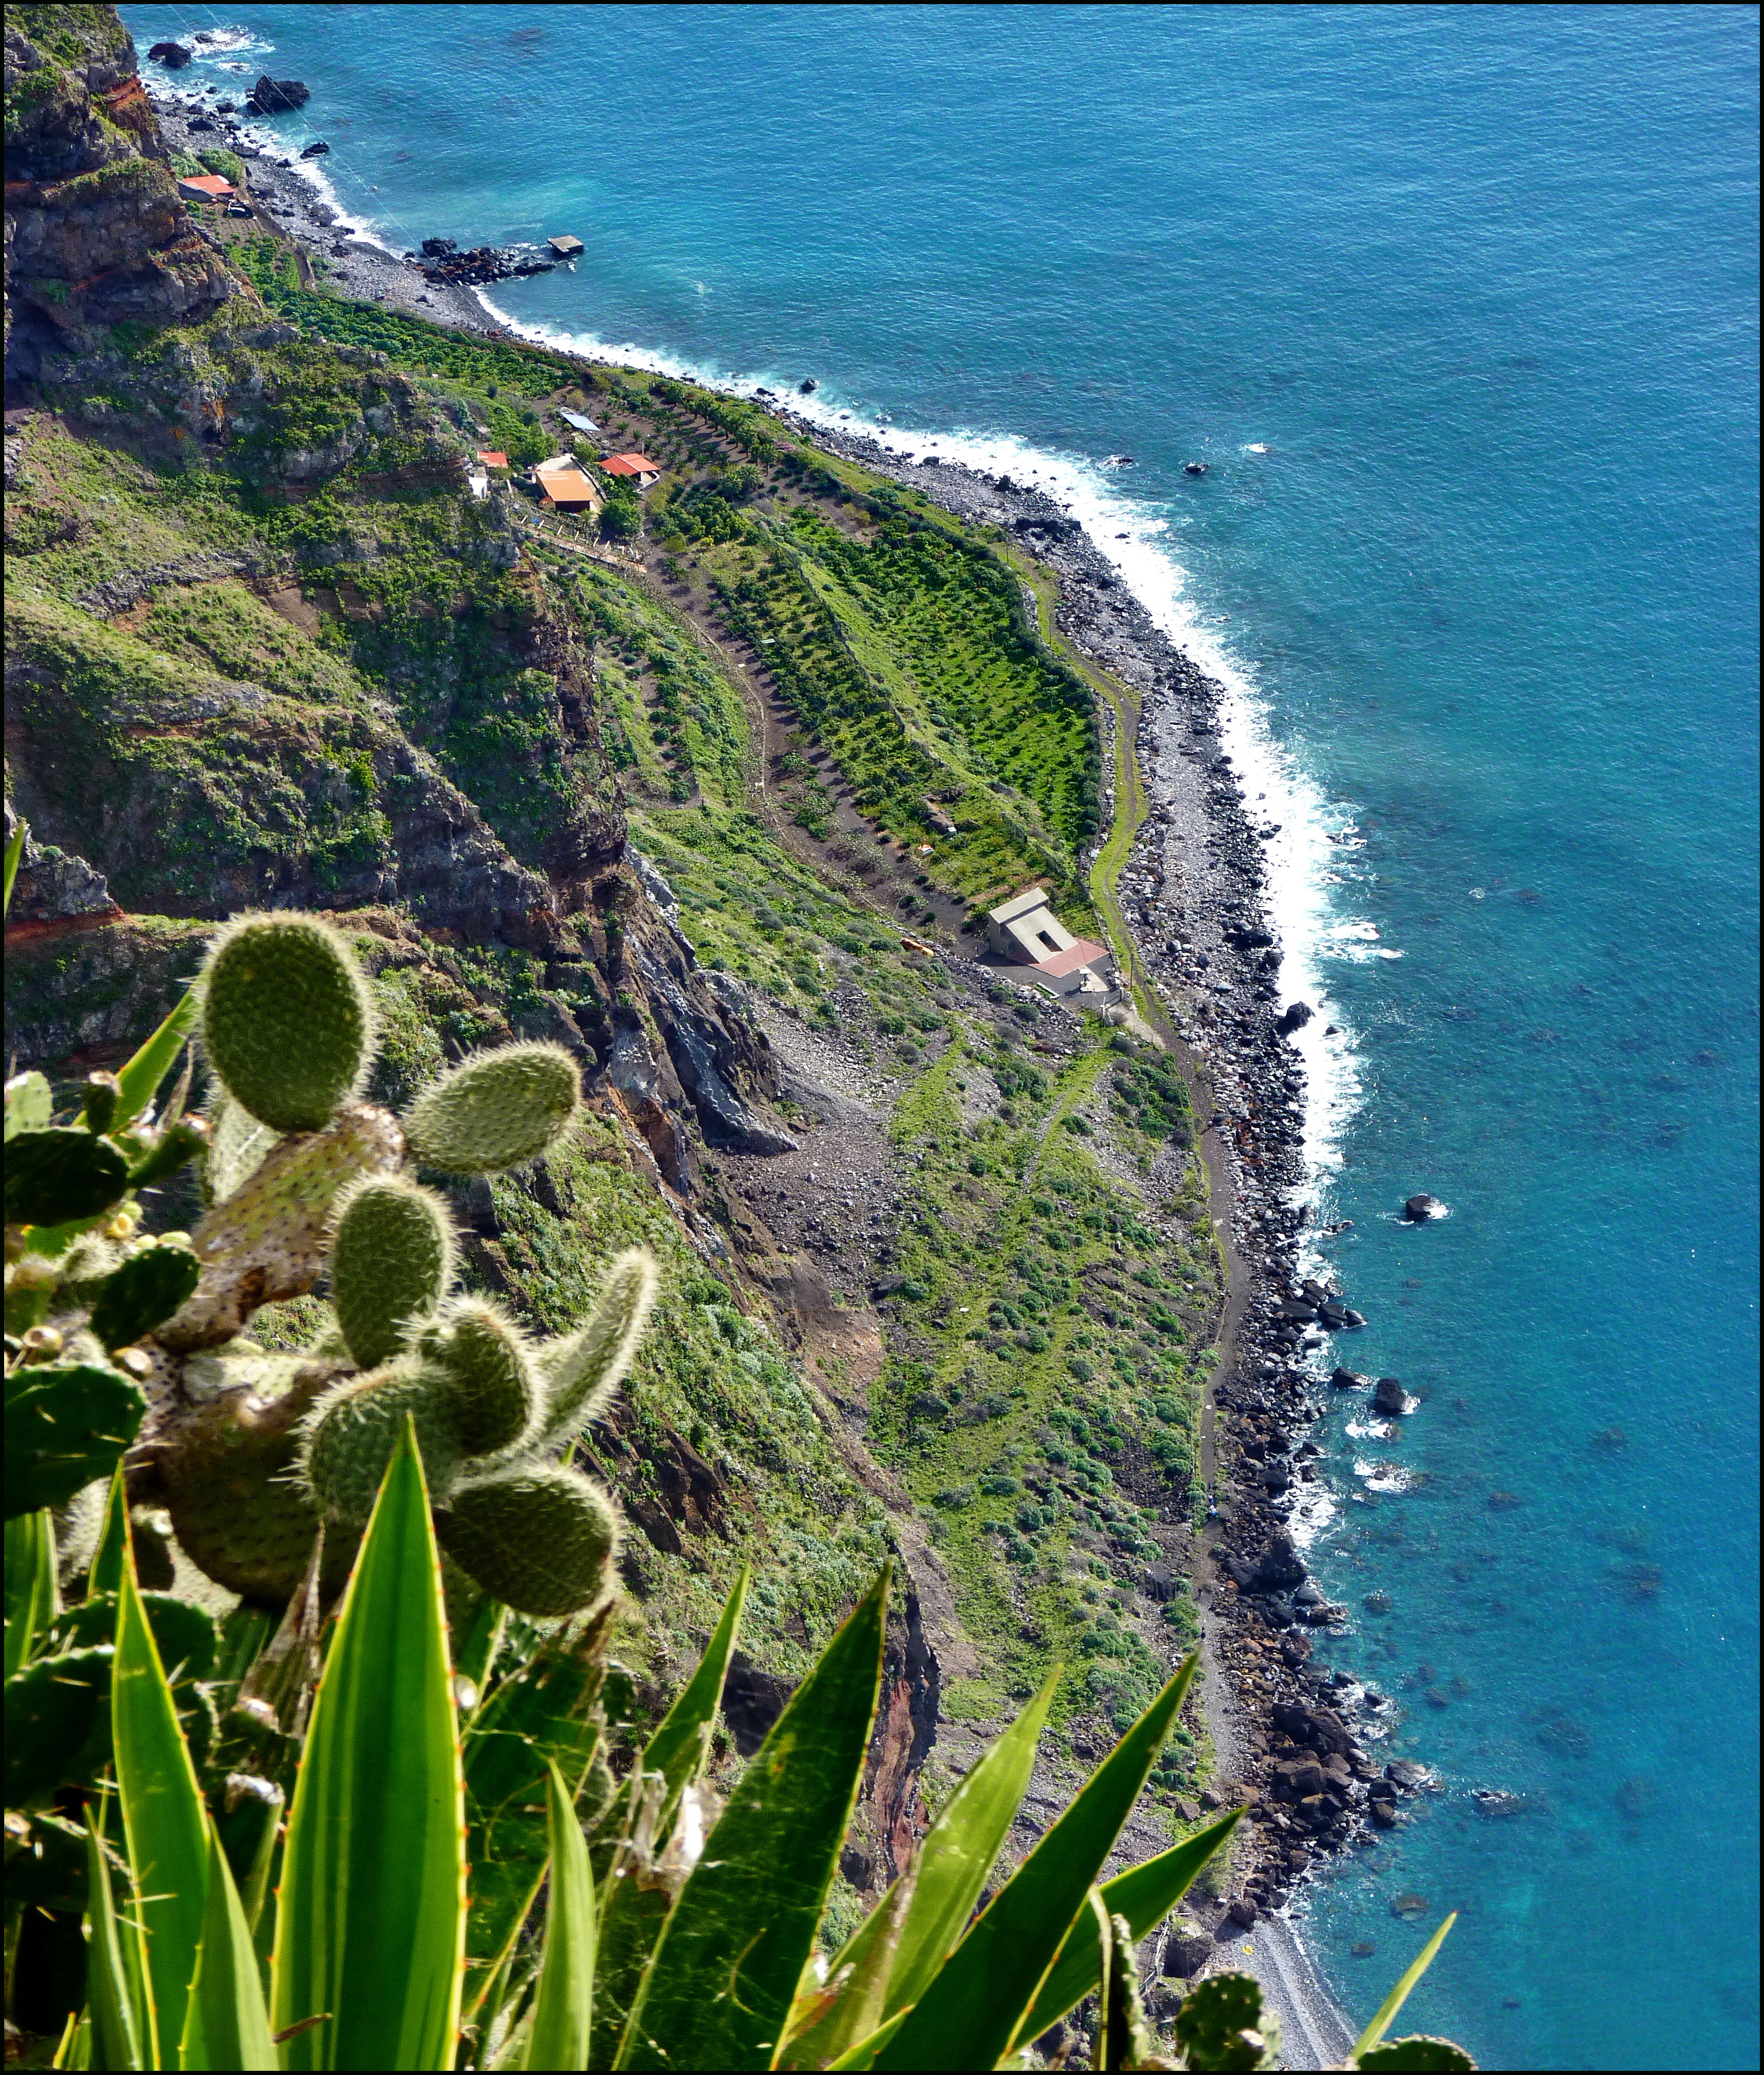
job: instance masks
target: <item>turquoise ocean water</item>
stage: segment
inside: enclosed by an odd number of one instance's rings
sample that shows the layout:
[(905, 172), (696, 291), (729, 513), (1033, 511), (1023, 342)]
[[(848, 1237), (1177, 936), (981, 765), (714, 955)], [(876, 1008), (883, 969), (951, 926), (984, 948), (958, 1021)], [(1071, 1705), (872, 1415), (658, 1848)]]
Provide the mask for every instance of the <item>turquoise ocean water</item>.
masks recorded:
[[(323, 135), (336, 201), (392, 245), (580, 234), (580, 267), (492, 292), (513, 321), (775, 389), (813, 373), (827, 414), (1048, 479), (1101, 534), (1148, 603), (1228, 676), (1244, 753), (1288, 818), (1277, 902), (1296, 970), (1330, 1011), (1313, 1030), (1318, 1189), (1327, 1217), (1354, 1221), (1327, 1250), (1371, 1327), (1344, 1353), (1423, 1399), (1396, 1439), (1326, 1420), (1331, 1500), (1309, 1524), (1318, 1574), (1357, 1617), (1335, 1660), (1390, 1693), (1402, 1717), (1391, 1748), (1437, 1765), (1447, 1787), (1426, 1818), (1316, 1892), (1306, 1932), (1327, 1979), (1362, 2018), (1420, 1940), (1390, 1907), (1406, 1891), (1461, 1920), (1403, 2021), (1460, 2037), (1492, 2067), (1657, 2069), (1756, 2066), (1755, 13), (1743, 8), (508, 6), (125, 7), (138, 43), (226, 28), (180, 83), (239, 83), (226, 64), (307, 81), (311, 106), (263, 128), (296, 145)], [(1392, 1214), (1417, 1189), (1453, 1207), (1443, 1224), (1406, 1229)], [(1480, 1784), (1526, 1796), (1525, 1814), (1491, 1821), (1468, 1799)]]

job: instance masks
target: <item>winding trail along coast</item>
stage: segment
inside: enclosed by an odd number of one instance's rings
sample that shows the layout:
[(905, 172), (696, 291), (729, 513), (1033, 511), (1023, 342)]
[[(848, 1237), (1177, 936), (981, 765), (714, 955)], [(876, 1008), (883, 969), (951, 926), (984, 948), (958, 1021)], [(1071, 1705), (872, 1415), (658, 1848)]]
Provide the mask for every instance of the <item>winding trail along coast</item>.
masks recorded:
[[(1085, 676), (1105, 717), (1107, 790), (1112, 810), (1091, 868), (1091, 893), (1131, 986), (1137, 1016), (1181, 1061), (1192, 1083), (1227, 1289), (1201, 1436), (1210, 1517), (1195, 1545), (1195, 1585), (1208, 1673), (1204, 1704), (1220, 1767), (1207, 1804), (1249, 1806), (1236, 1848), (1229, 1907), (1222, 1895), (1186, 1911), (1190, 1933), (1211, 1939), (1221, 1964), (1253, 1966), (1287, 2011), (1286, 2065), (1327, 2066), (1347, 2036), (1279, 1912), (1319, 1858), (1400, 1820), (1402, 1802), (1427, 1783), (1422, 1767), (1374, 1762), (1383, 1698), (1333, 1674), (1319, 1652), (1345, 1613), (1316, 1591), (1289, 1525), (1313, 1474), (1306, 1435), (1320, 1383), (1305, 1361), (1331, 1332), (1360, 1323), (1334, 1290), (1304, 1281), (1306, 1079), (1293, 1039), (1314, 1009), (1282, 987), (1282, 951), (1269, 920), (1265, 830), (1224, 749), (1227, 693), (1161, 629), (1098, 545), (1054, 496), (944, 459), (909, 461), (853, 431), (800, 414), (763, 391), (760, 401), (801, 438), (912, 488), (971, 525), (999, 529), (1018, 557), (1042, 636)], [(350, 235), (308, 178), (229, 130), (228, 144), (246, 151), (257, 219), (328, 262), (334, 286), (479, 334), (503, 329), (467, 289), (432, 283), (367, 239)], [(168, 142), (187, 146), (188, 100), (154, 85)], [(1335, 1371), (1343, 1389), (1369, 1383), (1344, 1367)]]

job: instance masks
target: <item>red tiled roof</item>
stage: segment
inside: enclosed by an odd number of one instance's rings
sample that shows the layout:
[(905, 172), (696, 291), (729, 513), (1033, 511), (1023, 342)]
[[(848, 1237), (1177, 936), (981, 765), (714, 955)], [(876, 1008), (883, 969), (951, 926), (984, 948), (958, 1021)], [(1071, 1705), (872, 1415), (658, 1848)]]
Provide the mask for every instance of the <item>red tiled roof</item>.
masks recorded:
[(599, 465), (605, 472), (618, 476), (632, 476), (642, 474), (658, 474), (661, 472), (657, 464), (640, 454), (630, 453), (606, 457)]
[(506, 468), (509, 466), (508, 457), (505, 453), (495, 450), (480, 450), (477, 451), (477, 460), (487, 467)]
[(1033, 969), (1053, 977), (1062, 977), (1080, 968), (1089, 966), (1110, 955), (1105, 946), (1087, 940), (1079, 940), (1068, 948), (1046, 959), (1036, 962)]
[(180, 188), (193, 189), (215, 199), (232, 196), (234, 192), (234, 184), (220, 175), (208, 173), (197, 176), (177, 176), (177, 182)]

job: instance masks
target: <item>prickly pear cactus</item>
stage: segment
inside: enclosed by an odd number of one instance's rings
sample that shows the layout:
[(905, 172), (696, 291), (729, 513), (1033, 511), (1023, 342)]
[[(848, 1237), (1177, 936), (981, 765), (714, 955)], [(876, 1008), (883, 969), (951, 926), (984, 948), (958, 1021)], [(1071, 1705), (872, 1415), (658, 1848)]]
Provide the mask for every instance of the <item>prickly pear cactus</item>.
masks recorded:
[[(165, 1506), (184, 1551), (215, 1580), (255, 1600), (284, 1598), (301, 1583), (323, 1530), (322, 1578), (340, 1580), (350, 1562), (407, 1414), (414, 1419), (439, 1531), (452, 1561), (487, 1591), (529, 1613), (561, 1614), (588, 1605), (602, 1591), (618, 1534), (611, 1499), (558, 1459), (607, 1402), (630, 1361), (653, 1294), (654, 1268), (644, 1255), (615, 1262), (599, 1310), (580, 1333), (537, 1346), (498, 1307), (455, 1291), (457, 1241), (445, 1201), (413, 1178), (414, 1162), (446, 1174), (491, 1174), (539, 1157), (576, 1124), (582, 1100), (576, 1065), (559, 1047), (522, 1043), (469, 1059), (420, 1093), (405, 1118), (357, 1099), (375, 1049), (371, 994), (346, 939), (317, 917), (282, 914), (244, 917), (219, 934), (200, 984), (201, 1038), (215, 1078), (206, 1174), (211, 1202), (190, 1240), (200, 1278), (149, 1339), (151, 1409), (130, 1465), (138, 1501)], [(244, 1334), (259, 1306), (313, 1290), (328, 1273), (336, 1324), (301, 1356), (266, 1356)]]

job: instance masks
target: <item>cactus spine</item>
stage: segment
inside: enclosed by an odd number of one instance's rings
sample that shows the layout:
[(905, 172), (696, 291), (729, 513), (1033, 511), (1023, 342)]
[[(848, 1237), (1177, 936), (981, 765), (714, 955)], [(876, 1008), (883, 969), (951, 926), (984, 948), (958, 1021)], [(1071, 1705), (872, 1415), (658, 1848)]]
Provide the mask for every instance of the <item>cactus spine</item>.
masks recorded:
[(429, 1166), (451, 1174), (487, 1174), (516, 1167), (538, 1157), (570, 1129), (580, 1108), (580, 1079), (574, 1061), (560, 1046), (523, 1042), (472, 1058), (437, 1080), (417, 1096), (404, 1125), (416, 1158)]
[(332, 1301), (349, 1354), (364, 1371), (387, 1362), (399, 1350), (407, 1324), (434, 1311), (452, 1281), (455, 1258), (452, 1226), (447, 1208), (437, 1196), (400, 1176), (366, 1181), (353, 1191), (342, 1207), (332, 1245), (330, 1265)]
[(280, 1133), (321, 1130), (343, 1101), (358, 1090), (372, 1057), (375, 1017), (367, 984), (347, 943), (332, 926), (309, 914), (274, 914), (244, 917), (220, 934), (210, 954), (202, 978), (202, 1031), (209, 1059), (232, 1095), (253, 1116)]

